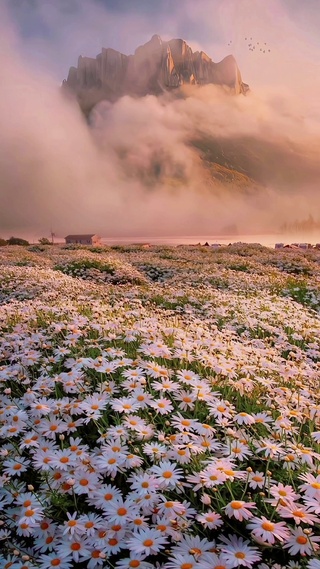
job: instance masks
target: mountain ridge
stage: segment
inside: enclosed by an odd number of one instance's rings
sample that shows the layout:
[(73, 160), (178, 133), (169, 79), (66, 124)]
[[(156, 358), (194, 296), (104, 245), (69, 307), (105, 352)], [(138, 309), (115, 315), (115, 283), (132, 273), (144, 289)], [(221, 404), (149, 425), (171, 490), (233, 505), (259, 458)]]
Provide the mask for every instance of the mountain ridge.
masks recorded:
[[(136, 49), (134, 55), (125, 55), (111, 48), (103, 48), (96, 58), (79, 57), (78, 66), (70, 68), (67, 80), (62, 85), (76, 97), (83, 112), (88, 117), (95, 104), (105, 100), (114, 103), (126, 95), (136, 98), (152, 95), (158, 96), (169, 92), (188, 98), (189, 86), (220, 85), (227, 91), (236, 95), (246, 94), (249, 88), (242, 80), (240, 71), (233, 56), (228, 56), (216, 64), (204, 51), (194, 51), (182, 38), (165, 41), (155, 34), (150, 41)], [(292, 142), (284, 131), (275, 138), (261, 131), (250, 134), (240, 131), (231, 135), (218, 129), (220, 133), (197, 128), (195, 123), (195, 131), (186, 135), (184, 141), (192, 167), (199, 171), (206, 187), (217, 193), (239, 193), (249, 196), (255, 196), (265, 192), (267, 188), (276, 188), (282, 191), (296, 192), (303, 186), (312, 187), (316, 185), (319, 175), (318, 161), (311, 148), (304, 150), (303, 145)], [(159, 145), (153, 144), (146, 154), (146, 160), (136, 160), (136, 151), (131, 152), (131, 143), (126, 141), (124, 135), (124, 141), (112, 147), (125, 180), (138, 180), (147, 190), (158, 186), (176, 188), (187, 185), (188, 175), (178, 159), (177, 165), (162, 140)], [(168, 106), (176, 97), (162, 97)]]
[(221, 61), (216, 63), (203, 51), (193, 51), (184, 39), (174, 39), (164, 42), (159, 35), (155, 35), (145, 44), (138, 47), (133, 55), (126, 55), (111, 48), (102, 48), (101, 53), (94, 58), (79, 56), (77, 67), (70, 67), (67, 79), (63, 81), (63, 87), (75, 94), (83, 111), (91, 110), (95, 104), (102, 100), (107, 100), (114, 102), (122, 96), (127, 95), (142, 97), (149, 94), (158, 95), (164, 92), (173, 90), (187, 84), (196, 85), (205, 85), (210, 84), (221, 85), (234, 94), (246, 94), (249, 89), (248, 85), (242, 81), (241, 74), (235, 59), (232, 55), (228, 55)]

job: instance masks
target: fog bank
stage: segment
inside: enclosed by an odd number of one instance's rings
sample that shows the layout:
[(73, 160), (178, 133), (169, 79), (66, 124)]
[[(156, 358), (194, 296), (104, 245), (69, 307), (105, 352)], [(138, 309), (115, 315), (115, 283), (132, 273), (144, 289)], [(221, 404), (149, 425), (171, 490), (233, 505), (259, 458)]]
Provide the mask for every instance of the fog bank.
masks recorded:
[[(320, 106), (314, 95), (317, 78), (304, 71), (302, 54), (296, 60), (296, 73), (304, 78), (303, 97), (300, 88), (295, 93), (289, 84), (252, 85), (249, 96), (230, 97), (222, 89), (212, 86), (189, 88), (157, 98), (150, 96), (140, 99), (124, 97), (114, 104), (100, 103), (92, 112), (88, 125), (75, 102), (63, 95), (56, 77), (56, 67), (40, 65), (22, 51), (19, 32), (9, 13), (1, 11), (0, 60), (2, 79), (0, 94), (0, 236), (25, 233), (48, 235), (51, 227), (58, 234), (94, 232), (106, 237), (143, 235), (149, 236), (213, 234), (235, 224), (241, 233), (275, 231), (283, 222), (306, 217), (320, 208), (320, 195), (318, 190), (320, 147)], [(42, 14), (54, 13), (56, 25), (63, 22), (63, 13), (51, 3), (43, 2)], [(150, 21), (140, 15), (135, 23), (124, 16), (124, 25), (147, 31)], [(71, 29), (74, 43), (84, 26), (81, 14), (87, 14), (89, 4), (85, 3), (76, 25)], [(52, 59), (52, 44), (42, 38), (43, 58)], [(105, 11), (92, 2), (90, 18), (94, 21)], [(228, 1), (219, 10), (231, 11), (234, 4)], [(249, 72), (239, 64), (245, 82)], [(207, 154), (202, 141), (208, 142), (211, 154)], [(288, 29), (293, 30), (292, 23), (288, 20)], [(287, 15), (283, 4), (283, 19)]]

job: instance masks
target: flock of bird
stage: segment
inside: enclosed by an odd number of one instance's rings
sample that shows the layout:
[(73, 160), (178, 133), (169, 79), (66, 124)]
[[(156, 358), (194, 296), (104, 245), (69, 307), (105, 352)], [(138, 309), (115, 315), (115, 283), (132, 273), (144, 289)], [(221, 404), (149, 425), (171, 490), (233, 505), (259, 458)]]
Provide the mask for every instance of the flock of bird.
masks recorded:
[[(246, 37), (243, 39), (247, 42), (251, 41), (250, 42), (250, 43), (247, 43), (248, 50), (251, 51), (255, 51), (257, 48), (257, 51), (259, 51), (265, 54), (266, 53), (270, 53), (271, 51), (271, 49), (267, 48), (267, 44), (266, 42), (262, 43), (258, 42), (254, 43), (251, 43), (253, 40), (253, 38), (251, 36), (250, 38)], [(228, 46), (231, 46), (232, 44), (232, 40), (230, 40), (228, 44)]]

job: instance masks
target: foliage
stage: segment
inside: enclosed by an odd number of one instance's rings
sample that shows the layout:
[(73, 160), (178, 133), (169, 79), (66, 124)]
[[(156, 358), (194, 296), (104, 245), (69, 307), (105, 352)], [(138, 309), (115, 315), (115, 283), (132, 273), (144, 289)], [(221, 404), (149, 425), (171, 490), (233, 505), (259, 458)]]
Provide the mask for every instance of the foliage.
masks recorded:
[(91, 269), (97, 269), (98, 271), (110, 274), (114, 274), (115, 270), (110, 264), (104, 263), (98, 260), (88, 259), (84, 259), (80, 261), (74, 261), (64, 265), (56, 265), (55, 269), (60, 271), (66, 274), (69, 274), (73, 276), (78, 276)]
[(162, 282), (167, 280), (171, 278), (174, 274), (174, 269), (170, 268), (159, 267), (147, 264), (138, 264), (138, 268), (151, 280), (155, 282)]
[(40, 245), (31, 245), (28, 249), (28, 251), (36, 253), (41, 253), (45, 251), (46, 251), (46, 246)]
[(42, 237), (39, 239), (39, 243), (42, 245), (50, 245), (52, 244), (50, 240), (46, 237)]
[(25, 246), (29, 246), (29, 242), (28, 241), (18, 237), (13, 237), (13, 236), (9, 238), (7, 242), (9, 246), (10, 245), (16, 245)]
[(315, 286), (302, 279), (295, 279), (289, 278), (286, 282), (286, 286), (281, 291), (281, 295), (289, 297), (305, 306), (308, 306), (313, 309), (320, 309), (320, 293), (319, 289)]

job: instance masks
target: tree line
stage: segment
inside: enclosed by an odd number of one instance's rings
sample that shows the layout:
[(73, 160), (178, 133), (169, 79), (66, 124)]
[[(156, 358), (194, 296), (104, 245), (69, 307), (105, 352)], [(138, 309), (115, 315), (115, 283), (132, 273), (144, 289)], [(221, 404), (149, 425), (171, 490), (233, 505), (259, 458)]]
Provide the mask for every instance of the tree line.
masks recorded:
[[(7, 239), (0, 238), (0, 246), (13, 245), (28, 246), (30, 245), (29, 241), (26, 240), (19, 237), (15, 237), (13, 236), (8, 239), (6, 240)], [(42, 245), (50, 245), (52, 244), (50, 240), (45, 237), (41, 237), (38, 242)]]

